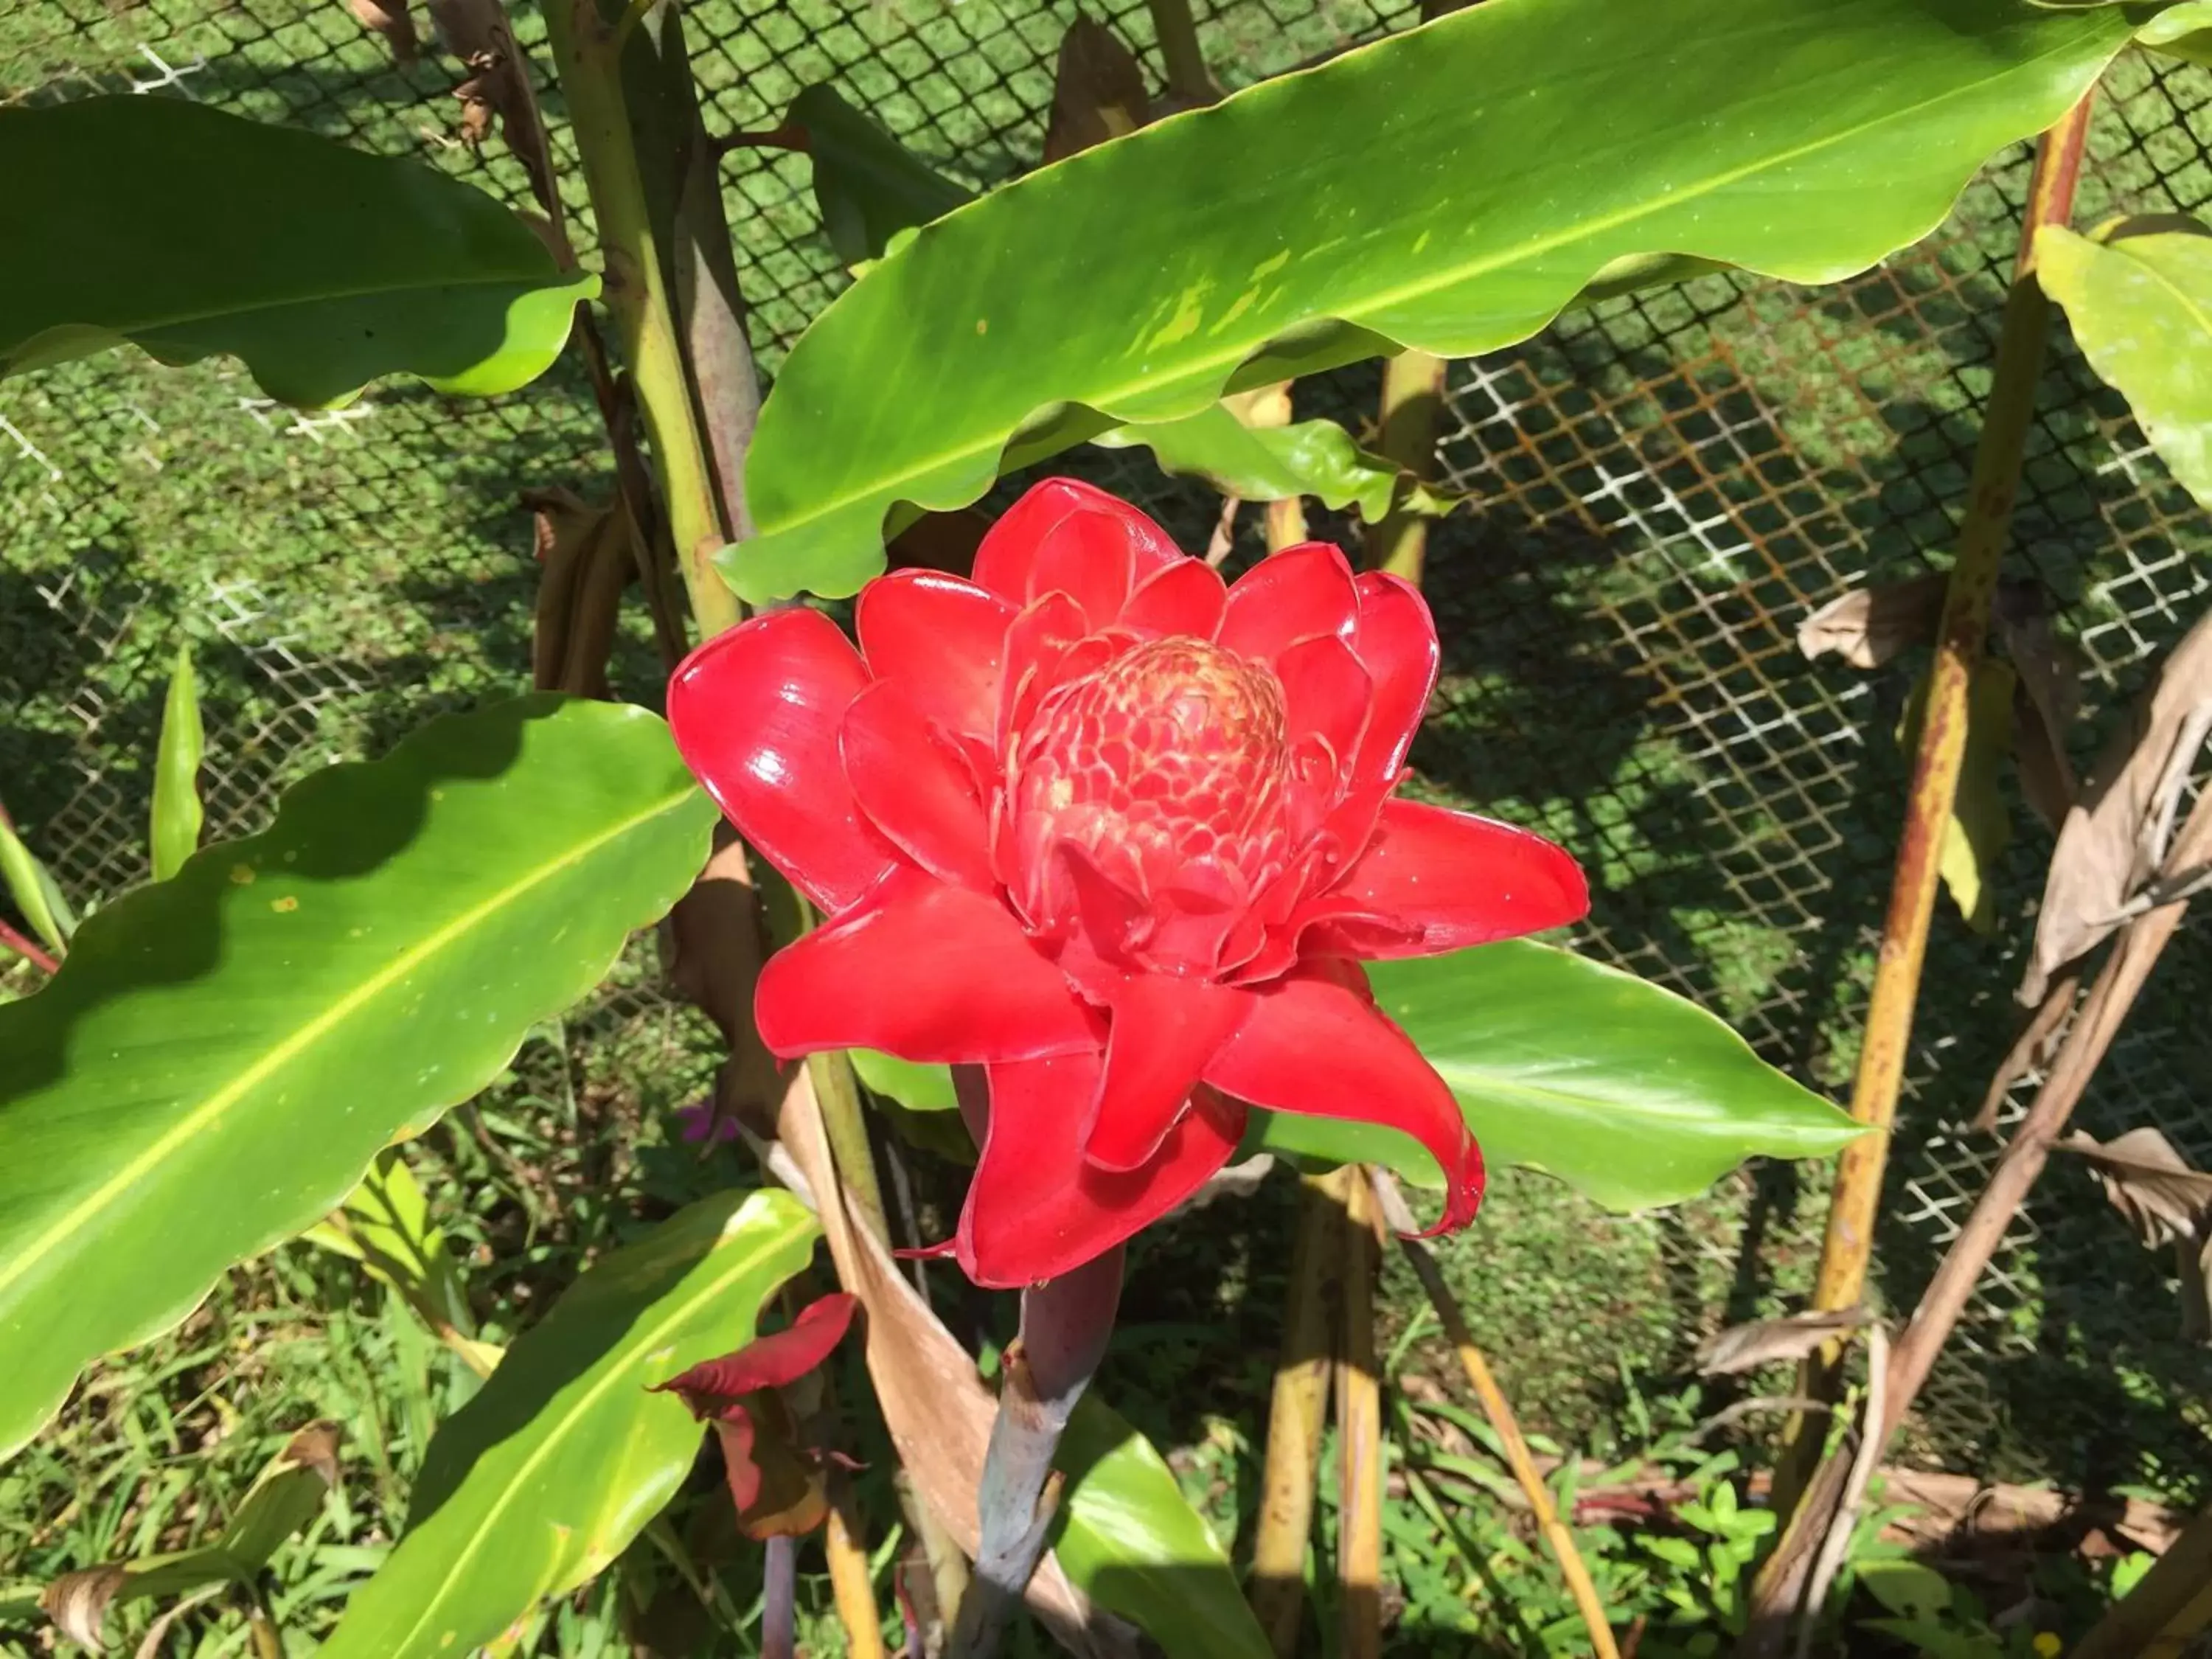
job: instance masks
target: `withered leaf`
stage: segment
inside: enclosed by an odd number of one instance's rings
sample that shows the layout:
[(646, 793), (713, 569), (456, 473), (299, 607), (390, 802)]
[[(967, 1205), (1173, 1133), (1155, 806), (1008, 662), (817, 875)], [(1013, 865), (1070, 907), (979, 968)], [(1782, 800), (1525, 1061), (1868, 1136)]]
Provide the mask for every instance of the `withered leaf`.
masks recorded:
[[(527, 58), (516, 41), (501, 0), (428, 0), (431, 15), (445, 48), (469, 69), (471, 76), (456, 88), (455, 96), (462, 105), (461, 134), (473, 147), (482, 143), (495, 115), (509, 148), (523, 164), (540, 206), (550, 216), (556, 236), (561, 238), (556, 254), (566, 250), (562, 216), (547, 137), (532, 82)], [(399, 0), (359, 0), (359, 3), (398, 3)]]
[(2212, 721), (2212, 614), (2198, 622), (2172, 652), (2128, 720), (2116, 731), (2092, 769), (2060, 830), (2047, 878), (2028, 968), (2017, 995), (2024, 1005), (2040, 1004), (2052, 974), (2104, 940), (2120, 922), (2129, 900), (2157, 873), (2166, 854), (2179, 799)]
[(347, 0), (348, 10), (362, 24), (385, 39), (396, 62), (403, 65), (415, 63), (419, 52), (419, 41), (407, 0)]
[(2014, 748), (2024, 799), (2054, 830), (2059, 829), (2077, 793), (2076, 780), (2064, 747), (2064, 736), (2079, 709), (2079, 654), (2053, 633), (2048, 616), (2040, 608), (2014, 615), (2013, 607), (2000, 604), (1995, 621), (2007, 657), (2018, 678), (2014, 694)]
[(2201, 1343), (2212, 1339), (2212, 1174), (2194, 1170), (2157, 1128), (2146, 1126), (2128, 1131), (2105, 1144), (2078, 1130), (2057, 1145), (2088, 1160), (2101, 1187), (2146, 1248), (2172, 1247), (2180, 1283), (2184, 1338)]
[(1808, 659), (1834, 653), (1853, 666), (1869, 670), (1882, 665), (1907, 648), (1933, 641), (1942, 611), (1948, 578), (1939, 573), (1880, 586), (1853, 589), (1816, 610), (1801, 623), (1796, 638), (1799, 650)]
[(1802, 1359), (1838, 1335), (1867, 1324), (1870, 1316), (1862, 1306), (1836, 1311), (1809, 1311), (1771, 1320), (1756, 1321), (1723, 1329), (1705, 1340), (1696, 1352), (1695, 1363), (1700, 1373), (1708, 1376), (1736, 1375), (1776, 1363)]
[(1087, 18), (1079, 18), (1064, 34), (1058, 55), (1054, 98), (1042, 155), (1048, 164), (1143, 127), (1152, 118), (1152, 108), (1141, 67), (1125, 46), (1105, 27)]
[(638, 532), (623, 502), (593, 507), (563, 488), (525, 491), (521, 503), (535, 514), (535, 552), (541, 568), (534, 623), (532, 662), (534, 688), (600, 699), (611, 695), (605, 672), (618, 624), (623, 589), (639, 573)]
[(726, 823), (717, 825), (714, 850), (700, 878), (674, 908), (665, 925), (665, 965), (672, 988), (717, 1024), (728, 1053), (717, 1074), (712, 1115), (717, 1126), (733, 1119), (762, 1137), (773, 1135), (775, 1103), (783, 1087), (776, 1061), (762, 1043), (751, 1013), (755, 988), (765, 955), (764, 919), (744, 847)]

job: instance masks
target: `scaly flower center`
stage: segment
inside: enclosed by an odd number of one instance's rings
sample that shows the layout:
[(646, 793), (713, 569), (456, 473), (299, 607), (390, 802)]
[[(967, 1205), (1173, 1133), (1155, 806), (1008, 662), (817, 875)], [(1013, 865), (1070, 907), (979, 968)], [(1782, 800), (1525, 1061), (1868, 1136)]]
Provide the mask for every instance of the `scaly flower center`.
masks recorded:
[(1017, 740), (1008, 758), (1007, 796), (1015, 836), (1018, 896), (1035, 924), (1064, 916), (1072, 900), (1052, 869), (1054, 849), (1066, 842), (1081, 848), (1103, 874), (1134, 895), (1149, 896), (1175, 887), (1228, 897), (1223, 877), (1247, 895), (1282, 865), (1285, 837), (1285, 720), (1282, 688), (1269, 668), (1201, 639), (1174, 636), (1136, 646), (1090, 674), (1054, 690)]

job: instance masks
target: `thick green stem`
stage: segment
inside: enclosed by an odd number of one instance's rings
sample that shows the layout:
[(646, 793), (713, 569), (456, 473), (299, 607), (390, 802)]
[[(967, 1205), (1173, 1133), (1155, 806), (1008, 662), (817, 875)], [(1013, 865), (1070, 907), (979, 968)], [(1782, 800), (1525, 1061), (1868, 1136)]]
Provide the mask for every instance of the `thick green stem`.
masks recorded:
[(697, 421), (678, 318), (655, 240), (620, 70), (619, 40), (592, 0), (556, 0), (545, 11), (558, 78), (569, 109), (604, 251), (605, 294), (648, 434), (672, 536), (694, 615), (703, 635), (717, 633), (739, 620), (738, 602), (711, 562), (727, 538), (718, 502), (713, 469)]
[[(1377, 447), (1380, 453), (1425, 483), (1435, 476), (1435, 448), (1443, 406), (1447, 363), (1442, 359), (1418, 350), (1407, 350), (1391, 359), (1385, 368)], [(1428, 519), (1402, 501), (1368, 531), (1364, 550), (1367, 567), (1400, 576), (1419, 586), (1422, 579)]]
[(1165, 66), (1169, 92), (1177, 101), (1192, 106), (1209, 104), (1220, 98), (1222, 90), (1206, 64), (1188, 0), (1146, 0)]

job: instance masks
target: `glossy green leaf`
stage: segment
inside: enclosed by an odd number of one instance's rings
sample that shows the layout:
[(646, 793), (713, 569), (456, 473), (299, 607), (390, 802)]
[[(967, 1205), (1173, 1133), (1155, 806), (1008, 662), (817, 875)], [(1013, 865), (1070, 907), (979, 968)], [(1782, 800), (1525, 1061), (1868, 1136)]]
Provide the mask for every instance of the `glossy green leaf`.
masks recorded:
[(2201, 64), (2212, 64), (2212, 0), (2182, 0), (2158, 14), (2136, 31), (2135, 39), (2148, 48)]
[(2075, 337), (2094, 371), (2124, 396), (2148, 441), (2178, 479), (2202, 503), (2212, 504), (2212, 233), (2172, 219), (2141, 222), (2159, 228), (2140, 231), (2124, 222), (2096, 240), (2054, 224), (2037, 234), (2036, 270), (2043, 288), (2065, 311)]
[(203, 850), (172, 880), (139, 890), (85, 922), (61, 973), (37, 994), (0, 1008), (0, 1452), (21, 1444), (57, 1406), (85, 1363), (166, 1328), (186, 1314), (227, 1267), (302, 1230), (340, 1203), (385, 1145), (423, 1126), (494, 1078), (530, 1029), (599, 983), (630, 933), (662, 915), (704, 865), (714, 811), (684, 769), (661, 721), (635, 708), (537, 696), (431, 722), (379, 763), (331, 768), (290, 791), (266, 834)]
[(1220, 492), (1253, 501), (1311, 495), (1335, 511), (1355, 505), (1364, 520), (1374, 524), (1398, 505), (1429, 516), (1449, 511), (1456, 499), (1435, 492), (1392, 460), (1360, 447), (1342, 427), (1328, 420), (1311, 420), (1277, 428), (1249, 428), (1225, 405), (1218, 404), (1179, 421), (1121, 427), (1092, 440), (1104, 448), (1148, 447), (1164, 471), (1205, 479)]
[(401, 1152), (395, 1146), (380, 1154), (341, 1211), (301, 1232), (301, 1239), (359, 1263), (366, 1273), (398, 1291), (425, 1324), (462, 1354), (479, 1374), (489, 1375), (499, 1361), (500, 1349), (474, 1339), (475, 1322), (459, 1265), (431, 1216), (428, 1199)]
[(0, 112), (0, 374), (34, 368), (132, 342), (165, 363), (189, 362), (218, 352), (238, 356), (271, 398), (310, 407), (341, 402), (386, 374), (416, 375), (442, 391), (482, 394), (512, 391), (545, 371), (566, 342), (574, 303), (598, 292), (596, 277), (558, 270), (551, 253), (522, 220), (484, 192), (411, 160), (367, 155), (305, 131), (261, 125), (185, 100), (127, 94)]
[(934, 1112), (956, 1109), (958, 1104), (949, 1067), (940, 1065), (922, 1065), (872, 1050), (858, 1048), (848, 1051), (854, 1070), (868, 1089), (913, 1111)]
[[(1546, 945), (1515, 940), (1435, 957), (1368, 966), (1379, 1006), (1406, 1030), (1453, 1089), (1491, 1166), (1520, 1166), (1553, 1173), (1607, 1209), (1631, 1210), (1688, 1200), (1751, 1155), (1801, 1158), (1832, 1153), (1860, 1132), (1844, 1113), (1759, 1060), (1735, 1031), (1692, 1003), (1644, 981)], [(1259, 1113), (1251, 1146), (1338, 1163), (1361, 1160), (1384, 1164), (1424, 1186), (1440, 1184), (1437, 1165), (1413, 1139), (1392, 1131), (1317, 1118)]]
[(1183, 1495), (1172, 1471), (1151, 1443), (1103, 1403), (1088, 1395), (1078, 1404), (1054, 1461), (1068, 1480), (1051, 1544), (1068, 1578), (1100, 1605), (1137, 1625), (1172, 1659), (1272, 1659), (1272, 1648), (1246, 1601), (1225, 1551)]
[(850, 267), (882, 258), (894, 236), (944, 215), (975, 198), (973, 193), (936, 173), (827, 84), (804, 88), (789, 107), (787, 121), (805, 132), (812, 169), (814, 191), (824, 231), (842, 261)]
[(647, 1391), (695, 1364), (750, 1341), (764, 1301), (807, 1262), (819, 1230), (810, 1212), (788, 1192), (721, 1194), (684, 1210), (644, 1238), (594, 1264), (535, 1327), (517, 1340), (483, 1389), (432, 1439), (399, 1543), (370, 1581), (355, 1594), (322, 1659), (438, 1659), (471, 1653), (548, 1600), (568, 1593), (605, 1568), (674, 1494), (696, 1459), (702, 1431), (678, 1398)]
[(30, 851), (4, 816), (0, 816), (0, 878), (16, 908), (40, 939), (56, 953), (64, 951), (76, 928), (76, 920), (51, 872)]
[(171, 878), (198, 848), (204, 818), (198, 781), (206, 744), (190, 648), (180, 646), (167, 694), (156, 751), (150, 843), (153, 879), (159, 881)]
[(1982, 0), (1489, 0), (1421, 27), (1152, 125), (1019, 179), (929, 225), (868, 272), (815, 321), (780, 372), (749, 453), (748, 492), (759, 533), (723, 556), (744, 596), (850, 592), (883, 566), (882, 537), (895, 507), (955, 508), (979, 498), (997, 475), (1123, 422), (1182, 419), (1224, 394), (1408, 345), (1451, 357), (1494, 349), (1539, 330), (1599, 273), (1654, 253), (1717, 259), (1801, 283), (1833, 281), (1867, 267), (1938, 225), (1960, 188), (1991, 152), (2054, 121), (2129, 37), (2117, 11), (2056, 13)]

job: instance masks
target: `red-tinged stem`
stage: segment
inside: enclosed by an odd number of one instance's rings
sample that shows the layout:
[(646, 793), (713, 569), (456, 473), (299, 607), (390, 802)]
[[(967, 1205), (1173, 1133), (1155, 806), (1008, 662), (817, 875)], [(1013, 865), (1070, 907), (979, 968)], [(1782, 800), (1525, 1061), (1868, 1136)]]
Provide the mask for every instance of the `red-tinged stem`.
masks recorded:
[(1005, 1356), (1003, 1385), (978, 1491), (981, 1540), (972, 1583), (963, 1598), (950, 1650), (952, 1659), (993, 1659), (1045, 1547), (1057, 1493), (1048, 1493), (1053, 1459), (1069, 1419), (1108, 1347), (1121, 1291), (1124, 1253), (1119, 1246), (1091, 1263), (1023, 1292), (1020, 1334)]
[(764, 1600), (761, 1659), (795, 1659), (795, 1547), (792, 1536), (775, 1534), (767, 1540), (764, 1568)]
[(804, 127), (793, 123), (786, 122), (772, 129), (731, 133), (714, 142), (716, 154), (726, 154), (740, 149), (775, 149), (804, 153), (811, 149), (811, 137)]
[(42, 947), (3, 921), (0, 921), (0, 945), (27, 960), (50, 976), (59, 973), (60, 963)]

